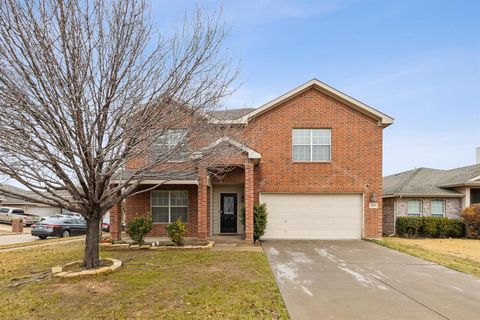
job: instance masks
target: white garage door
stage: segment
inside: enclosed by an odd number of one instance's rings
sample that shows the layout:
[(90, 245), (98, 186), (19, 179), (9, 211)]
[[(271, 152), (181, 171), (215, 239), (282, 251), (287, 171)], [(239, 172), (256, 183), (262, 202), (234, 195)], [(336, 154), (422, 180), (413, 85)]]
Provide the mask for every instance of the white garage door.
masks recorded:
[(50, 207), (37, 207), (29, 206), (31, 207), (27, 207), (26, 210), (28, 213), (37, 215), (43, 217), (49, 216), (54, 214), (61, 213), (61, 212), (60, 208)]
[(311, 194), (289, 193), (260, 193), (260, 203), (266, 203), (268, 213), (266, 233), (262, 238), (269, 239), (360, 239), (362, 227), (362, 209), (363, 203), (361, 194)]

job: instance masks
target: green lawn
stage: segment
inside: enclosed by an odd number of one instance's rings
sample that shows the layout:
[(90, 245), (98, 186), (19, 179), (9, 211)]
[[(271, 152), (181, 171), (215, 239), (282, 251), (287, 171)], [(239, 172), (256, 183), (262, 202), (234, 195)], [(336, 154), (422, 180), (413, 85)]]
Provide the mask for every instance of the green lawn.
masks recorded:
[(264, 254), (257, 252), (237, 252), (194, 250), (172, 251), (140, 250), (126, 251), (122, 250), (110, 251), (103, 250), (101, 256), (118, 258), (125, 262), (119, 271), (107, 275), (77, 279), (66, 279), (48, 278), (16, 287), (9, 287), (16, 279), (45, 271), (52, 266), (80, 259), (82, 255), (83, 243), (70, 243), (31, 249), (27, 249), (0, 253), (0, 301), (2, 301), (2, 319), (62, 319), (66, 317), (80, 319), (288, 319), (288, 314)]
[(455, 270), (480, 277), (480, 240), (462, 239), (433, 239), (417, 238), (419, 239), (393, 237), (389, 238), (386, 237), (381, 240), (373, 240), (371, 241), (383, 246), (403, 252), (426, 260), (431, 261)]

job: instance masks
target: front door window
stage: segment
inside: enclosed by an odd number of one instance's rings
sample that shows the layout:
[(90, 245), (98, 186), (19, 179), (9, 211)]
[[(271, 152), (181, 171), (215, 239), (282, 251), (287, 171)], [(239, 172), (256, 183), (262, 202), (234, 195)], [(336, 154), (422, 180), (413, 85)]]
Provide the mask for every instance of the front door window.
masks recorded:
[(226, 194), (221, 194), (221, 233), (237, 233), (237, 194), (224, 193)]

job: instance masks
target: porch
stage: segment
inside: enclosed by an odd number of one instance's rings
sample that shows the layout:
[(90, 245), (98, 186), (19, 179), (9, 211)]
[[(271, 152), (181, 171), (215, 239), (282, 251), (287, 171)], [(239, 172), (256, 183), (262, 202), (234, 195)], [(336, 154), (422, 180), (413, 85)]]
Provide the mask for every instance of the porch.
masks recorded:
[[(125, 223), (139, 216), (150, 216), (153, 221), (153, 228), (147, 237), (167, 237), (166, 226), (180, 217), (186, 224), (187, 228), (186, 237), (196, 237), (201, 240), (221, 236), (225, 240), (242, 240), (253, 244), (253, 212), (254, 190), (254, 162), (248, 159), (244, 159), (243, 163), (230, 166), (228, 171), (218, 174), (218, 168), (213, 167), (198, 167), (196, 179), (159, 182), (159, 181), (146, 180), (137, 190), (147, 190), (126, 199), (123, 204), (114, 206), (110, 211), (110, 220), (111, 224), (110, 235), (112, 240), (121, 240), (121, 217), (123, 212)], [(244, 225), (240, 214), (245, 210)]]

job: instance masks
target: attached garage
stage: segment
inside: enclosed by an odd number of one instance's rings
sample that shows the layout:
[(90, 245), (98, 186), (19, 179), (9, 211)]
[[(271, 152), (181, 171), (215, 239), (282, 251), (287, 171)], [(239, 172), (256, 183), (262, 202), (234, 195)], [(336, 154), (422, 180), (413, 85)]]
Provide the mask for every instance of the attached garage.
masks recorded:
[(260, 202), (267, 205), (268, 216), (267, 227), (263, 239), (360, 239), (362, 236), (363, 202), (362, 194), (319, 194), (297, 193), (260, 193)]

